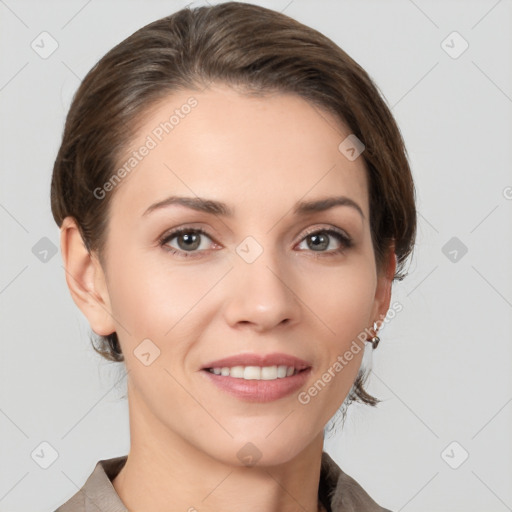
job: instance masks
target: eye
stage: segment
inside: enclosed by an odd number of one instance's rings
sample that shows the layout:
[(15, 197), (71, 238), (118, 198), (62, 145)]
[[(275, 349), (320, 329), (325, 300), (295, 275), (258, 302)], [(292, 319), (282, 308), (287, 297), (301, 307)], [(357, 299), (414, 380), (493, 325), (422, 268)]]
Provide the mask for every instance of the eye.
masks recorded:
[[(346, 249), (352, 246), (352, 239), (340, 231), (332, 229), (322, 229), (307, 233), (299, 245), (299, 249), (308, 249), (314, 252), (324, 252), (330, 255), (340, 254)], [(302, 247), (305, 243), (307, 247)]]
[[(161, 239), (159, 243), (164, 249), (176, 255), (183, 257), (197, 257), (212, 247), (215, 243), (209, 235), (203, 230), (199, 228), (190, 228), (185, 227), (178, 228), (164, 235)], [(342, 232), (331, 228), (312, 231), (306, 234), (298, 246), (299, 250), (309, 250), (329, 256), (340, 254), (353, 245), (350, 237)]]
[(160, 241), (160, 245), (170, 252), (185, 257), (189, 257), (193, 254), (186, 254), (189, 253), (195, 253), (202, 252), (208, 249), (210, 244), (204, 240), (213, 241), (206, 232), (201, 229), (195, 228), (179, 228), (165, 235)]

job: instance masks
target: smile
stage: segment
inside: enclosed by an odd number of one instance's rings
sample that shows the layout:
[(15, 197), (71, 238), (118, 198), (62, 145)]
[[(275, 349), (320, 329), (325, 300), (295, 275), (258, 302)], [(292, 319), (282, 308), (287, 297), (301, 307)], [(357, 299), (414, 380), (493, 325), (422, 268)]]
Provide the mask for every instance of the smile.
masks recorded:
[(239, 400), (247, 402), (255, 402), (262, 403), (275, 401), (297, 393), (307, 382), (311, 375), (312, 367), (300, 368), (285, 365), (259, 366), (244, 366), (239, 365), (230, 367), (229, 366), (205, 368), (200, 372), (213, 387)]
[(216, 375), (220, 375), (226, 377), (230, 377), (247, 380), (272, 380), (281, 379), (292, 376), (301, 371), (292, 366), (281, 365), (275, 366), (266, 366), (262, 367), (258, 366), (243, 366), (223, 367), (209, 368), (207, 370)]

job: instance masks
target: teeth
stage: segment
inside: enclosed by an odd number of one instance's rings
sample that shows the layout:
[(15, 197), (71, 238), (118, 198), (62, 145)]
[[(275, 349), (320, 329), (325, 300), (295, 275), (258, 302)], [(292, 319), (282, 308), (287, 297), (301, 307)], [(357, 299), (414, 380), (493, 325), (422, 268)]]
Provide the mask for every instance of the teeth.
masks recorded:
[[(231, 368), (231, 369), (226, 367), (222, 369), (222, 374), (224, 375), (228, 375), (237, 378), (243, 378), (244, 376), (244, 367), (242, 366), (236, 366)], [(224, 372), (228, 372), (229, 373), (224, 373)]]
[(261, 370), (261, 379), (264, 380), (273, 380), (277, 378), (278, 374), (277, 370), (277, 366), (272, 366), (268, 367), (262, 367)]
[(208, 369), (210, 372), (219, 375), (248, 380), (274, 380), (291, 376), (298, 372), (296, 370), (293, 366), (280, 365), (278, 366), (269, 366), (265, 367), (253, 366), (242, 366), (215, 368)]
[(243, 378), (246, 380), (261, 380), (261, 368), (256, 366), (247, 366), (243, 371)]
[(286, 377), (287, 371), (287, 367), (285, 366), (278, 366), (277, 369), (277, 378), (282, 378)]

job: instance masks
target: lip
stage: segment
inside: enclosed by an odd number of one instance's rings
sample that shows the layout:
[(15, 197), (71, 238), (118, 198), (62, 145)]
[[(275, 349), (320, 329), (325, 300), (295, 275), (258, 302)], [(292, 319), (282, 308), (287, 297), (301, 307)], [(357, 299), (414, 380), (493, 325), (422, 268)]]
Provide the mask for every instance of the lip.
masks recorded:
[[(211, 383), (221, 390), (243, 401), (264, 403), (278, 400), (298, 391), (305, 383), (311, 373), (311, 364), (306, 361), (291, 355), (279, 353), (271, 354), (240, 354), (216, 360), (208, 363), (202, 367), (200, 373)], [(242, 366), (281, 366), (279, 365), (294, 366), (299, 372), (292, 376), (270, 380), (248, 380), (227, 376), (217, 375), (207, 370), (211, 368)]]
[(202, 370), (200, 373), (221, 390), (239, 399), (246, 401), (263, 403), (278, 400), (298, 391), (305, 383), (311, 372), (311, 368), (307, 368), (292, 376), (273, 380), (248, 380), (213, 374), (207, 370)]
[(281, 365), (292, 366), (299, 370), (304, 370), (312, 366), (310, 363), (297, 357), (282, 353), (261, 354), (249, 353), (239, 354), (227, 357), (210, 362), (202, 366), (202, 370), (213, 368), (240, 366), (258, 366), (262, 367), (269, 366), (277, 366)]

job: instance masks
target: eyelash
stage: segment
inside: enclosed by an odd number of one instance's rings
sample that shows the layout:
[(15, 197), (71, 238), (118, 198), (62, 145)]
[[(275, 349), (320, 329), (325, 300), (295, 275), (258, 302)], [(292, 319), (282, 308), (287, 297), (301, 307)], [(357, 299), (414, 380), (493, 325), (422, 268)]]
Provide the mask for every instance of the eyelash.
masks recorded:
[[(202, 257), (198, 255), (206, 251), (182, 251), (166, 245), (173, 239), (184, 234), (201, 234), (214, 241), (210, 235), (207, 232), (200, 228), (193, 228), (181, 227), (163, 235), (158, 244), (165, 250), (170, 253), (182, 257)], [(351, 248), (353, 244), (352, 239), (342, 232), (331, 228), (325, 228), (323, 229), (317, 229), (305, 233), (301, 240), (301, 242), (310, 236), (320, 234), (326, 234), (337, 239), (341, 246), (339, 249), (328, 251), (310, 251), (321, 257), (329, 257), (341, 254), (347, 249)]]

